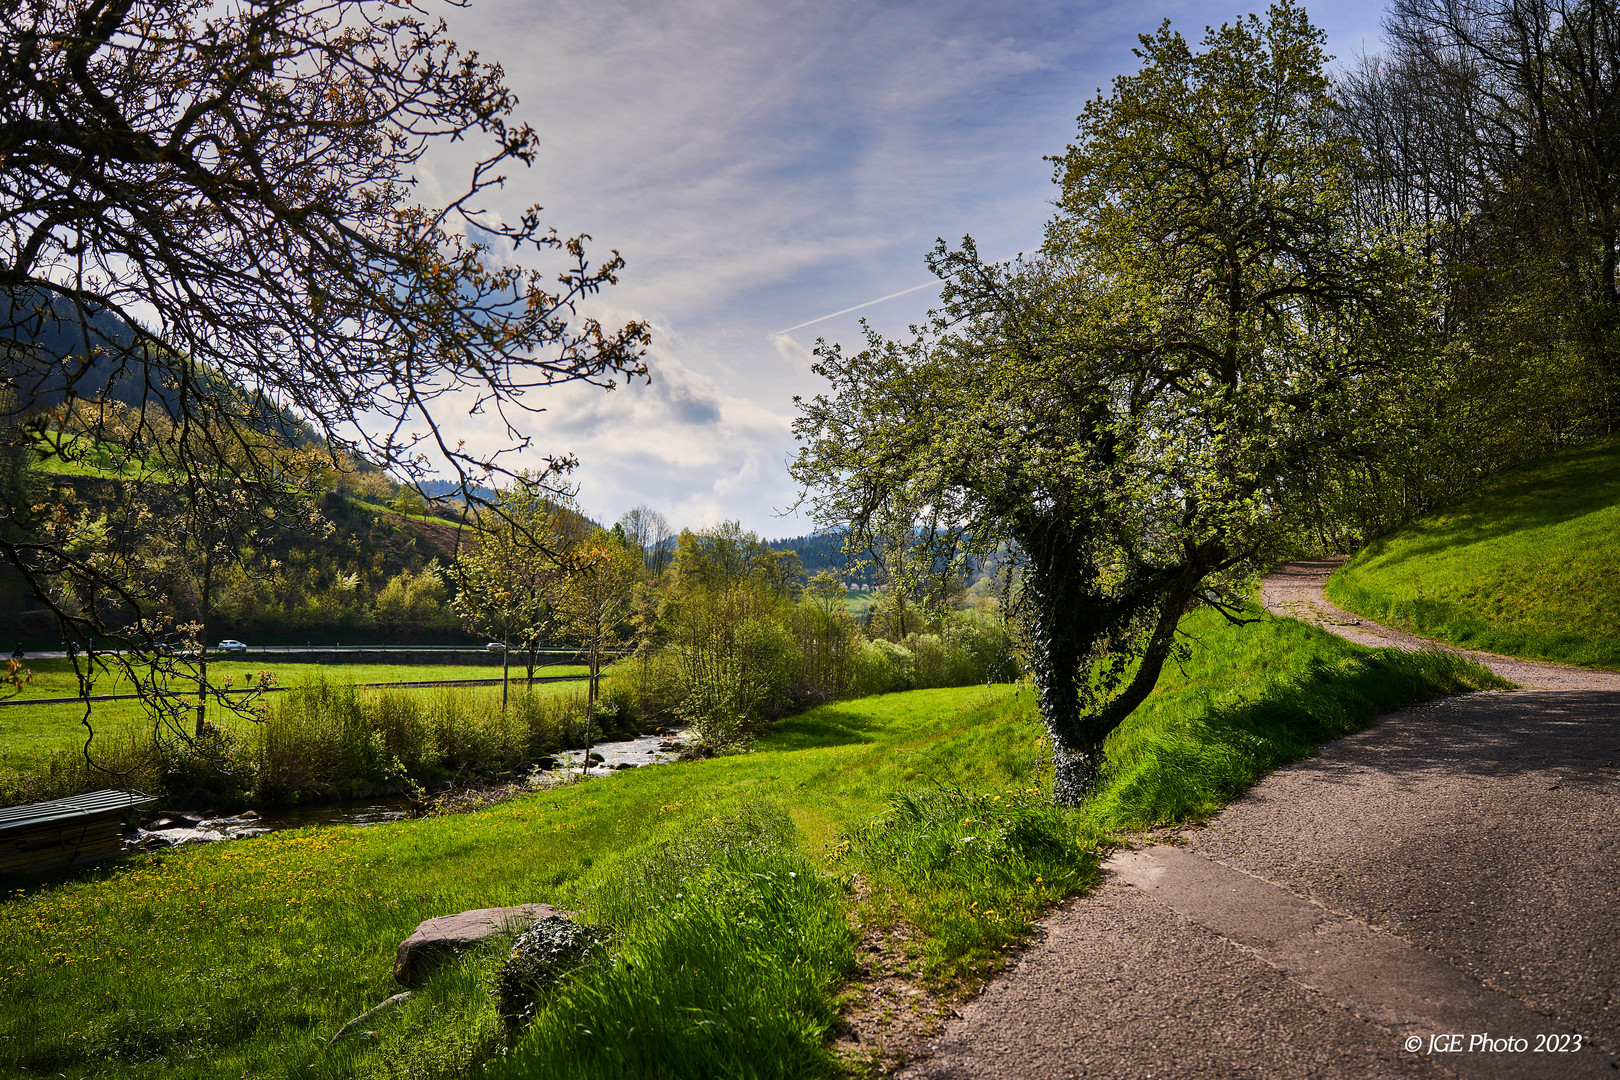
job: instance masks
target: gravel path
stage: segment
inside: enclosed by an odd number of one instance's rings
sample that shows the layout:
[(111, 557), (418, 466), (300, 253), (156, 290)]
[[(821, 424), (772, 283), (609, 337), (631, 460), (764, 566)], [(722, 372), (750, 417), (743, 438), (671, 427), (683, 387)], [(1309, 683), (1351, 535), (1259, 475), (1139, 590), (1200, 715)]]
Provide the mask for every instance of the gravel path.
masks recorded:
[[(1182, 846), (1160, 846), (1117, 854), (1103, 886), (1046, 919), (1044, 936), (951, 1023), (906, 1077), (1620, 1077), (1620, 708), (1620, 675), (1473, 654), (1508, 679), (1544, 689), (1471, 695), (1405, 710), (1265, 779)], [(1286, 566), (1263, 584), (1267, 605), (1371, 646), (1433, 647), (1340, 611), (1321, 598), (1321, 584), (1337, 561)], [(1580, 1053), (1534, 1053), (1538, 1039), (1572, 1047), (1579, 1036)], [(1524, 1048), (1472, 1039), (1524, 1038)], [(1457, 1053), (1432, 1037), (1459, 1034)]]
[(1411, 650), (1438, 648), (1474, 659), (1501, 676), (1527, 689), (1566, 690), (1600, 690), (1620, 693), (1620, 672), (1599, 671), (1529, 660), (1447, 646), (1363, 619), (1332, 604), (1322, 593), (1327, 577), (1347, 560), (1343, 556), (1292, 563), (1270, 574), (1262, 583), (1262, 601), (1273, 614), (1286, 615), (1317, 624), (1345, 639), (1371, 647), (1396, 647)]

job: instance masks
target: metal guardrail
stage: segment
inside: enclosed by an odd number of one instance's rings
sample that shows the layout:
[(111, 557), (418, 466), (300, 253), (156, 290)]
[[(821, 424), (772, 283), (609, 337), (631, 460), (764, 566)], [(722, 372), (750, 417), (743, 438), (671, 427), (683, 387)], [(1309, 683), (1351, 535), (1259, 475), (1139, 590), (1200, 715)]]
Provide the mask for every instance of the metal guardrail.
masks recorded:
[[(285, 645), (249, 646), (246, 653), (311, 652), (397, 652), (452, 653), (498, 653), (502, 650), (477, 645), (332, 645)], [(577, 649), (536, 649), (536, 655), (554, 655), (583, 656), (583, 652)], [(528, 650), (516, 647), (505, 650), (515, 655), (528, 655)], [(210, 655), (220, 655), (218, 648), (209, 648)]]

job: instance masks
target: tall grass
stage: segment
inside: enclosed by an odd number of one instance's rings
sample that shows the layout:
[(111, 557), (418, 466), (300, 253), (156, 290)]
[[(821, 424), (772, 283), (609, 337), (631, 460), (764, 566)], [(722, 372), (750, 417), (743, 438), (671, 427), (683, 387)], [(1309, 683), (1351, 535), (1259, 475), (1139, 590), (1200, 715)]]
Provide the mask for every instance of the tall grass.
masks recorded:
[(151, 726), (128, 726), (97, 738), (93, 755), (63, 751), (50, 756), (43, 770), (0, 775), (0, 796), (7, 804), (46, 799), (112, 786), (159, 794), (176, 803), (221, 808), (250, 804), (277, 805), (402, 792), (416, 785), (489, 774), (625, 731), (617, 710), (600, 708), (588, 729), (585, 693), (568, 688), (515, 689), (503, 710), (498, 691), (451, 688), (436, 690), (366, 690), (318, 676), (273, 698), (261, 722), (211, 730), (202, 738), (184, 738)]
[(1303, 668), (1284, 671), (1249, 686), (1232, 688), (1218, 698), (1205, 692), (1177, 702), (1170, 694), (1142, 709), (1110, 738), (1100, 788), (1087, 807), (1092, 827), (1103, 830), (1144, 828), (1207, 819), (1277, 766), (1312, 755), (1318, 745), (1370, 726), (1379, 715), (1403, 706), (1448, 694), (1513, 686), (1478, 664), (1439, 651), (1416, 653), (1389, 649), (1346, 651), (1349, 655), (1313, 657)]
[(276, 701), (257, 738), (257, 798), (268, 803), (340, 797), (408, 781), (417, 783), (503, 770), (605, 736), (600, 722), (587, 725), (585, 696), (581, 691), (514, 691), (504, 709), (497, 693), (447, 689), (427, 694), (395, 690), (367, 693), (319, 678), (293, 690)]
[[(939, 987), (961, 986), (994, 967), (1002, 950), (1027, 938), (1039, 911), (1094, 881), (1098, 850), (1112, 844), (1117, 833), (1208, 819), (1275, 767), (1313, 754), (1318, 745), (1372, 725), (1380, 714), (1440, 695), (1511, 686), (1481, 666), (1447, 653), (1363, 649), (1303, 623), (1267, 618), (1252, 626), (1232, 627), (1208, 610), (1184, 618), (1181, 629), (1192, 645), (1189, 657), (1167, 668), (1155, 693), (1108, 738), (1106, 763), (1096, 792), (1084, 807), (1071, 811), (1050, 805), (1049, 756), (1037, 782), (998, 789), (942, 783), (892, 793), (885, 813), (845, 836), (836, 851), (840, 864), (867, 874), (924, 934), (923, 973)], [(1035, 721), (1033, 694), (1022, 694), (1028, 724)]]
[(895, 793), (886, 812), (851, 834), (837, 854), (852, 857), (884, 892), (897, 891), (907, 899), (906, 915), (924, 934), (923, 960), (925, 974), (937, 985), (959, 984), (996, 966), (1001, 950), (1028, 937), (1038, 916), (1054, 902), (1090, 886), (1097, 874), (1096, 839), (1087, 835), (1083, 813), (1058, 807), (1033, 788), (978, 793), (953, 786)]
[(853, 939), (838, 890), (796, 849), (789, 817), (779, 806), (754, 803), (728, 819), (709, 823), (681, 839), (659, 844), (630, 859), (587, 906), (613, 933), (613, 960), (575, 973), (543, 1000), (532, 1027), (516, 1047), (480, 1074), (499, 1078), (647, 1077), (704, 1079), (724, 1076), (811, 1077), (834, 1072), (826, 1036), (836, 1019), (831, 995), (854, 963)]

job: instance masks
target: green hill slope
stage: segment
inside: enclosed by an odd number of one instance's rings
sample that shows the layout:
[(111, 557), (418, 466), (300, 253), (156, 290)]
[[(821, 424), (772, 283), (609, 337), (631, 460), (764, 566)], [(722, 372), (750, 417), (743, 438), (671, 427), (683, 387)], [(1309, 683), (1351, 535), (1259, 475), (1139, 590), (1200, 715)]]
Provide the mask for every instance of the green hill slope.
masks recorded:
[(1503, 475), (1478, 495), (1418, 521), (1368, 546), (1328, 581), (1327, 594), (1337, 604), (1356, 613), (1427, 636), (1470, 648), (1588, 666), (1620, 669), (1620, 440), (1609, 439), (1540, 460)]

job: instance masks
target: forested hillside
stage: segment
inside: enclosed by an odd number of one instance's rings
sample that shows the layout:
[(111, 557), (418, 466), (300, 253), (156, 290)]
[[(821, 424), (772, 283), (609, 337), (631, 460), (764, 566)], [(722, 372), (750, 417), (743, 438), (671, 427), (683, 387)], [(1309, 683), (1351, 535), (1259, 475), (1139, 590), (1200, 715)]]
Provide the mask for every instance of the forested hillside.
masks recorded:
[[(451, 581), (440, 573), (467, 539), (456, 522), (421, 514), (409, 514), (338, 491), (328, 491), (311, 509), (317, 528), (268, 528), (236, 560), (212, 569), (212, 593), (205, 637), (238, 637), (258, 644), (347, 643), (453, 643), (472, 641), (448, 603)], [(177, 617), (197, 617), (201, 583), (197, 566), (185, 558), (177, 537), (155, 530), (142, 547)], [(47, 474), (39, 492), (80, 520), (103, 521), (115, 516), (124, 493), (118, 481), (82, 475)], [(0, 566), (0, 604), (17, 614), (15, 634), (32, 649), (59, 647), (54, 623), (11, 569)]]
[(820, 532), (800, 536), (767, 541), (773, 550), (796, 553), (806, 576), (813, 576), (818, 573), (831, 573), (847, 584), (867, 588), (882, 580), (882, 571), (874, 566), (856, 567), (852, 565), (858, 559), (846, 555), (843, 550), (844, 534), (836, 532)]

